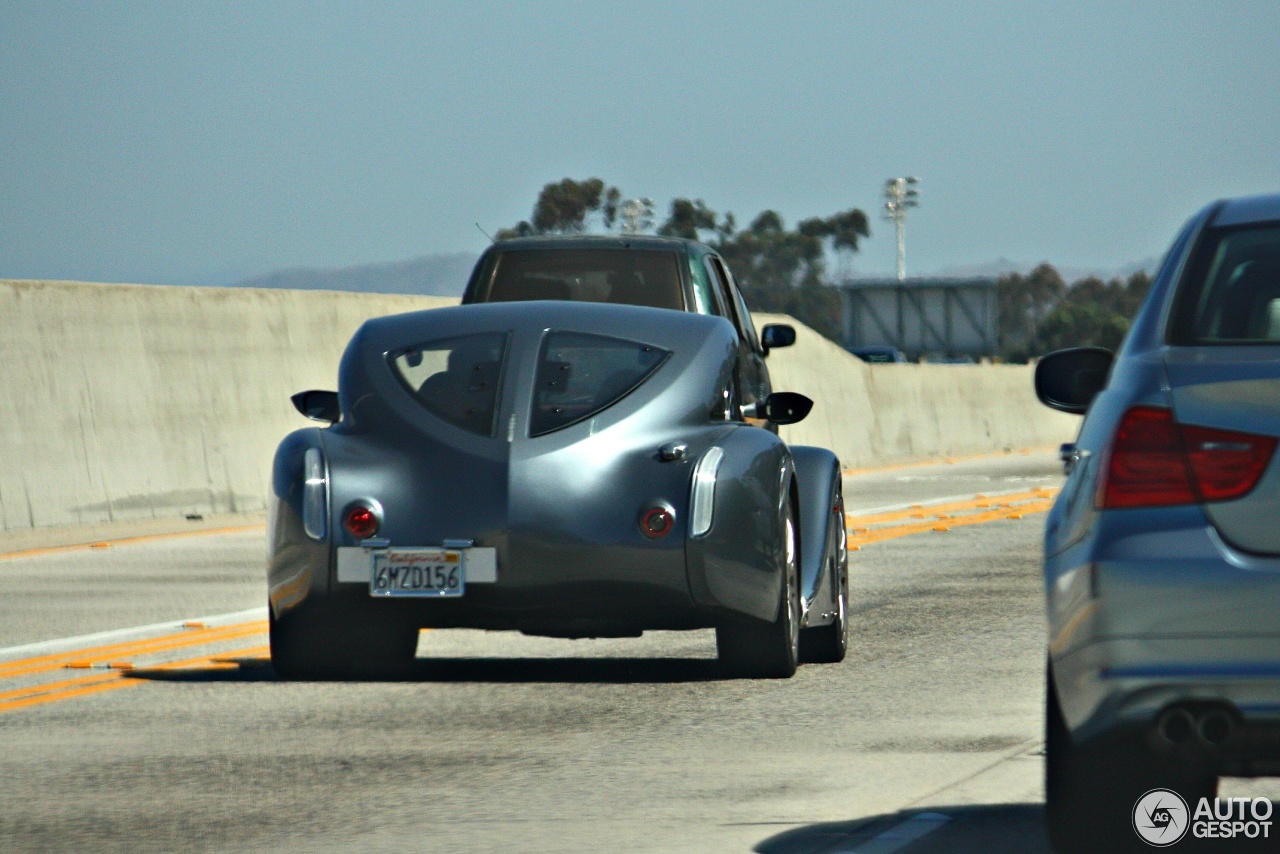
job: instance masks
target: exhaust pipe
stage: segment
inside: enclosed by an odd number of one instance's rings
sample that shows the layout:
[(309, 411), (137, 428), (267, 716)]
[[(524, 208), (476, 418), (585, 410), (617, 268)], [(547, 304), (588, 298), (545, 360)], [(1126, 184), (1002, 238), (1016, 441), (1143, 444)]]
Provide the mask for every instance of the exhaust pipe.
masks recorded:
[(1193, 743), (1200, 747), (1215, 750), (1221, 747), (1235, 735), (1237, 728), (1236, 718), (1228, 706), (1215, 705), (1192, 710), (1181, 706), (1170, 707), (1161, 712), (1156, 721), (1155, 731), (1165, 745), (1181, 749)]
[(1196, 730), (1198, 735), (1203, 742), (1212, 747), (1219, 747), (1229, 740), (1235, 731), (1235, 720), (1226, 710), (1219, 708), (1214, 708), (1203, 714), (1198, 720)]
[(1162, 712), (1157, 720), (1156, 729), (1161, 738), (1170, 745), (1179, 746), (1187, 744), (1197, 733), (1197, 722), (1185, 708), (1173, 707)]

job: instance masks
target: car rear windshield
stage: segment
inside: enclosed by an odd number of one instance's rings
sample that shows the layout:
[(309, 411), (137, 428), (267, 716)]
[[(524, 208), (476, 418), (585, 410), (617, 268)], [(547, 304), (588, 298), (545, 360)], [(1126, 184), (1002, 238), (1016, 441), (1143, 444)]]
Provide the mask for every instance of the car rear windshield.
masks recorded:
[(1170, 330), (1170, 343), (1183, 346), (1236, 344), (1280, 344), (1280, 221), (1205, 230), (1184, 275), (1174, 307)]
[(543, 250), (515, 250), (499, 253), (486, 282), (481, 283), (473, 302), (500, 302), (534, 300), (565, 300), (627, 304), (681, 310), (685, 308), (679, 272), (679, 260), (675, 252), (655, 250), (617, 249), (547, 249)]
[(537, 367), (530, 430), (530, 437), (543, 435), (587, 419), (619, 401), (649, 378), (670, 355), (669, 351), (643, 343), (590, 334), (552, 331), (545, 335)]
[(428, 411), (447, 422), (470, 432), (485, 436), (494, 436), (498, 394), (508, 338), (507, 333), (484, 333), (423, 343), (391, 354), (390, 360), (395, 373), (413, 395)]

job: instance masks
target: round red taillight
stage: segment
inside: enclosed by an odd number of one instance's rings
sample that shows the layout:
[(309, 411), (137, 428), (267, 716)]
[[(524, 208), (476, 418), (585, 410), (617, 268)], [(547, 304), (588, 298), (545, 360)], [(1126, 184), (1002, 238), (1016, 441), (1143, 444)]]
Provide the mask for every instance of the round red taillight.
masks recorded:
[(377, 516), (370, 508), (362, 506), (355, 506), (348, 510), (344, 518), (344, 526), (349, 533), (357, 539), (365, 539), (373, 537), (378, 532), (379, 522)]
[(648, 510), (643, 514), (640, 527), (643, 533), (649, 538), (660, 538), (666, 536), (672, 529), (674, 522), (674, 518), (671, 512), (663, 507), (656, 507)]

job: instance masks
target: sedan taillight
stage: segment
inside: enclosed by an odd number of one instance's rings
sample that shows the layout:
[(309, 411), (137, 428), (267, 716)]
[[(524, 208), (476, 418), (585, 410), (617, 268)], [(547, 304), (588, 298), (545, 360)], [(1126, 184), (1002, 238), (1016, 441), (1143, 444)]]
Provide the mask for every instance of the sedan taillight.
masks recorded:
[(1274, 437), (1197, 426), (1178, 424), (1169, 409), (1150, 406), (1135, 406), (1125, 413), (1117, 430), (1100, 494), (1099, 506), (1103, 509), (1177, 505), (1240, 498), (1252, 490), (1270, 461), (1278, 440)]

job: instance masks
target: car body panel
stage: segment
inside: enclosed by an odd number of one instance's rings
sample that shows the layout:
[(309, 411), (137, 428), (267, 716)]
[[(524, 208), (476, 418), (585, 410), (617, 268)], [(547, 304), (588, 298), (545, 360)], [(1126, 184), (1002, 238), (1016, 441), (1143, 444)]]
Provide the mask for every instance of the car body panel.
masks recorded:
[[(273, 615), (278, 619), (310, 599), (394, 615), (421, 626), (495, 628), (565, 636), (635, 635), (646, 629), (711, 627), (732, 616), (773, 620), (782, 588), (783, 495), (797, 487), (792, 451), (773, 433), (720, 415), (738, 356), (738, 335), (726, 319), (686, 312), (597, 303), (540, 301), (466, 305), (367, 321), (346, 348), (339, 373), (342, 420), (328, 429), (298, 430), (283, 441), (275, 457), (268, 575)], [(643, 381), (593, 414), (539, 435), (533, 427), (538, 365), (549, 337), (563, 332), (601, 337), (667, 352)], [(451, 422), (427, 408), (393, 366), (399, 355), (431, 342), (493, 333), (507, 336), (490, 436)], [(434, 547), (451, 542), (495, 550), (496, 582), (468, 584), (461, 598), (413, 598), (371, 601), (369, 582), (339, 581), (336, 549)], [(700, 537), (689, 537), (692, 472), (698, 460), (713, 446), (722, 454), (710, 530)], [(317, 541), (304, 531), (302, 458), (311, 447), (323, 452), (327, 476), (326, 536)], [(381, 523), (374, 543), (358, 540), (342, 527), (348, 507), (371, 507)], [(666, 536), (649, 536), (639, 525), (646, 511), (661, 507), (674, 518)], [(828, 450), (805, 450), (805, 460), (837, 472), (840, 464)], [(809, 598), (820, 600), (813, 581)]]
[[(1134, 405), (1169, 409), (1178, 423), (1275, 436), (1280, 433), (1280, 347), (1267, 345), (1192, 347), (1170, 345), (1168, 335), (1176, 300), (1191, 257), (1207, 228), (1245, 223), (1256, 215), (1280, 216), (1280, 196), (1211, 204), (1197, 213), (1177, 235), (1115, 359), (1107, 384), (1091, 403), (1071, 452), (1068, 477), (1046, 521), (1045, 580), (1051, 671), (1064, 720), (1077, 743), (1127, 729), (1151, 731), (1160, 713), (1174, 704), (1227, 704), (1246, 733), (1280, 725), (1280, 525), (1280, 458), (1273, 457), (1254, 491), (1237, 500), (1160, 507), (1098, 509), (1101, 485), (1120, 418)], [(1241, 739), (1222, 748), (1220, 769), (1243, 771), (1252, 760), (1280, 761), (1280, 751)]]

